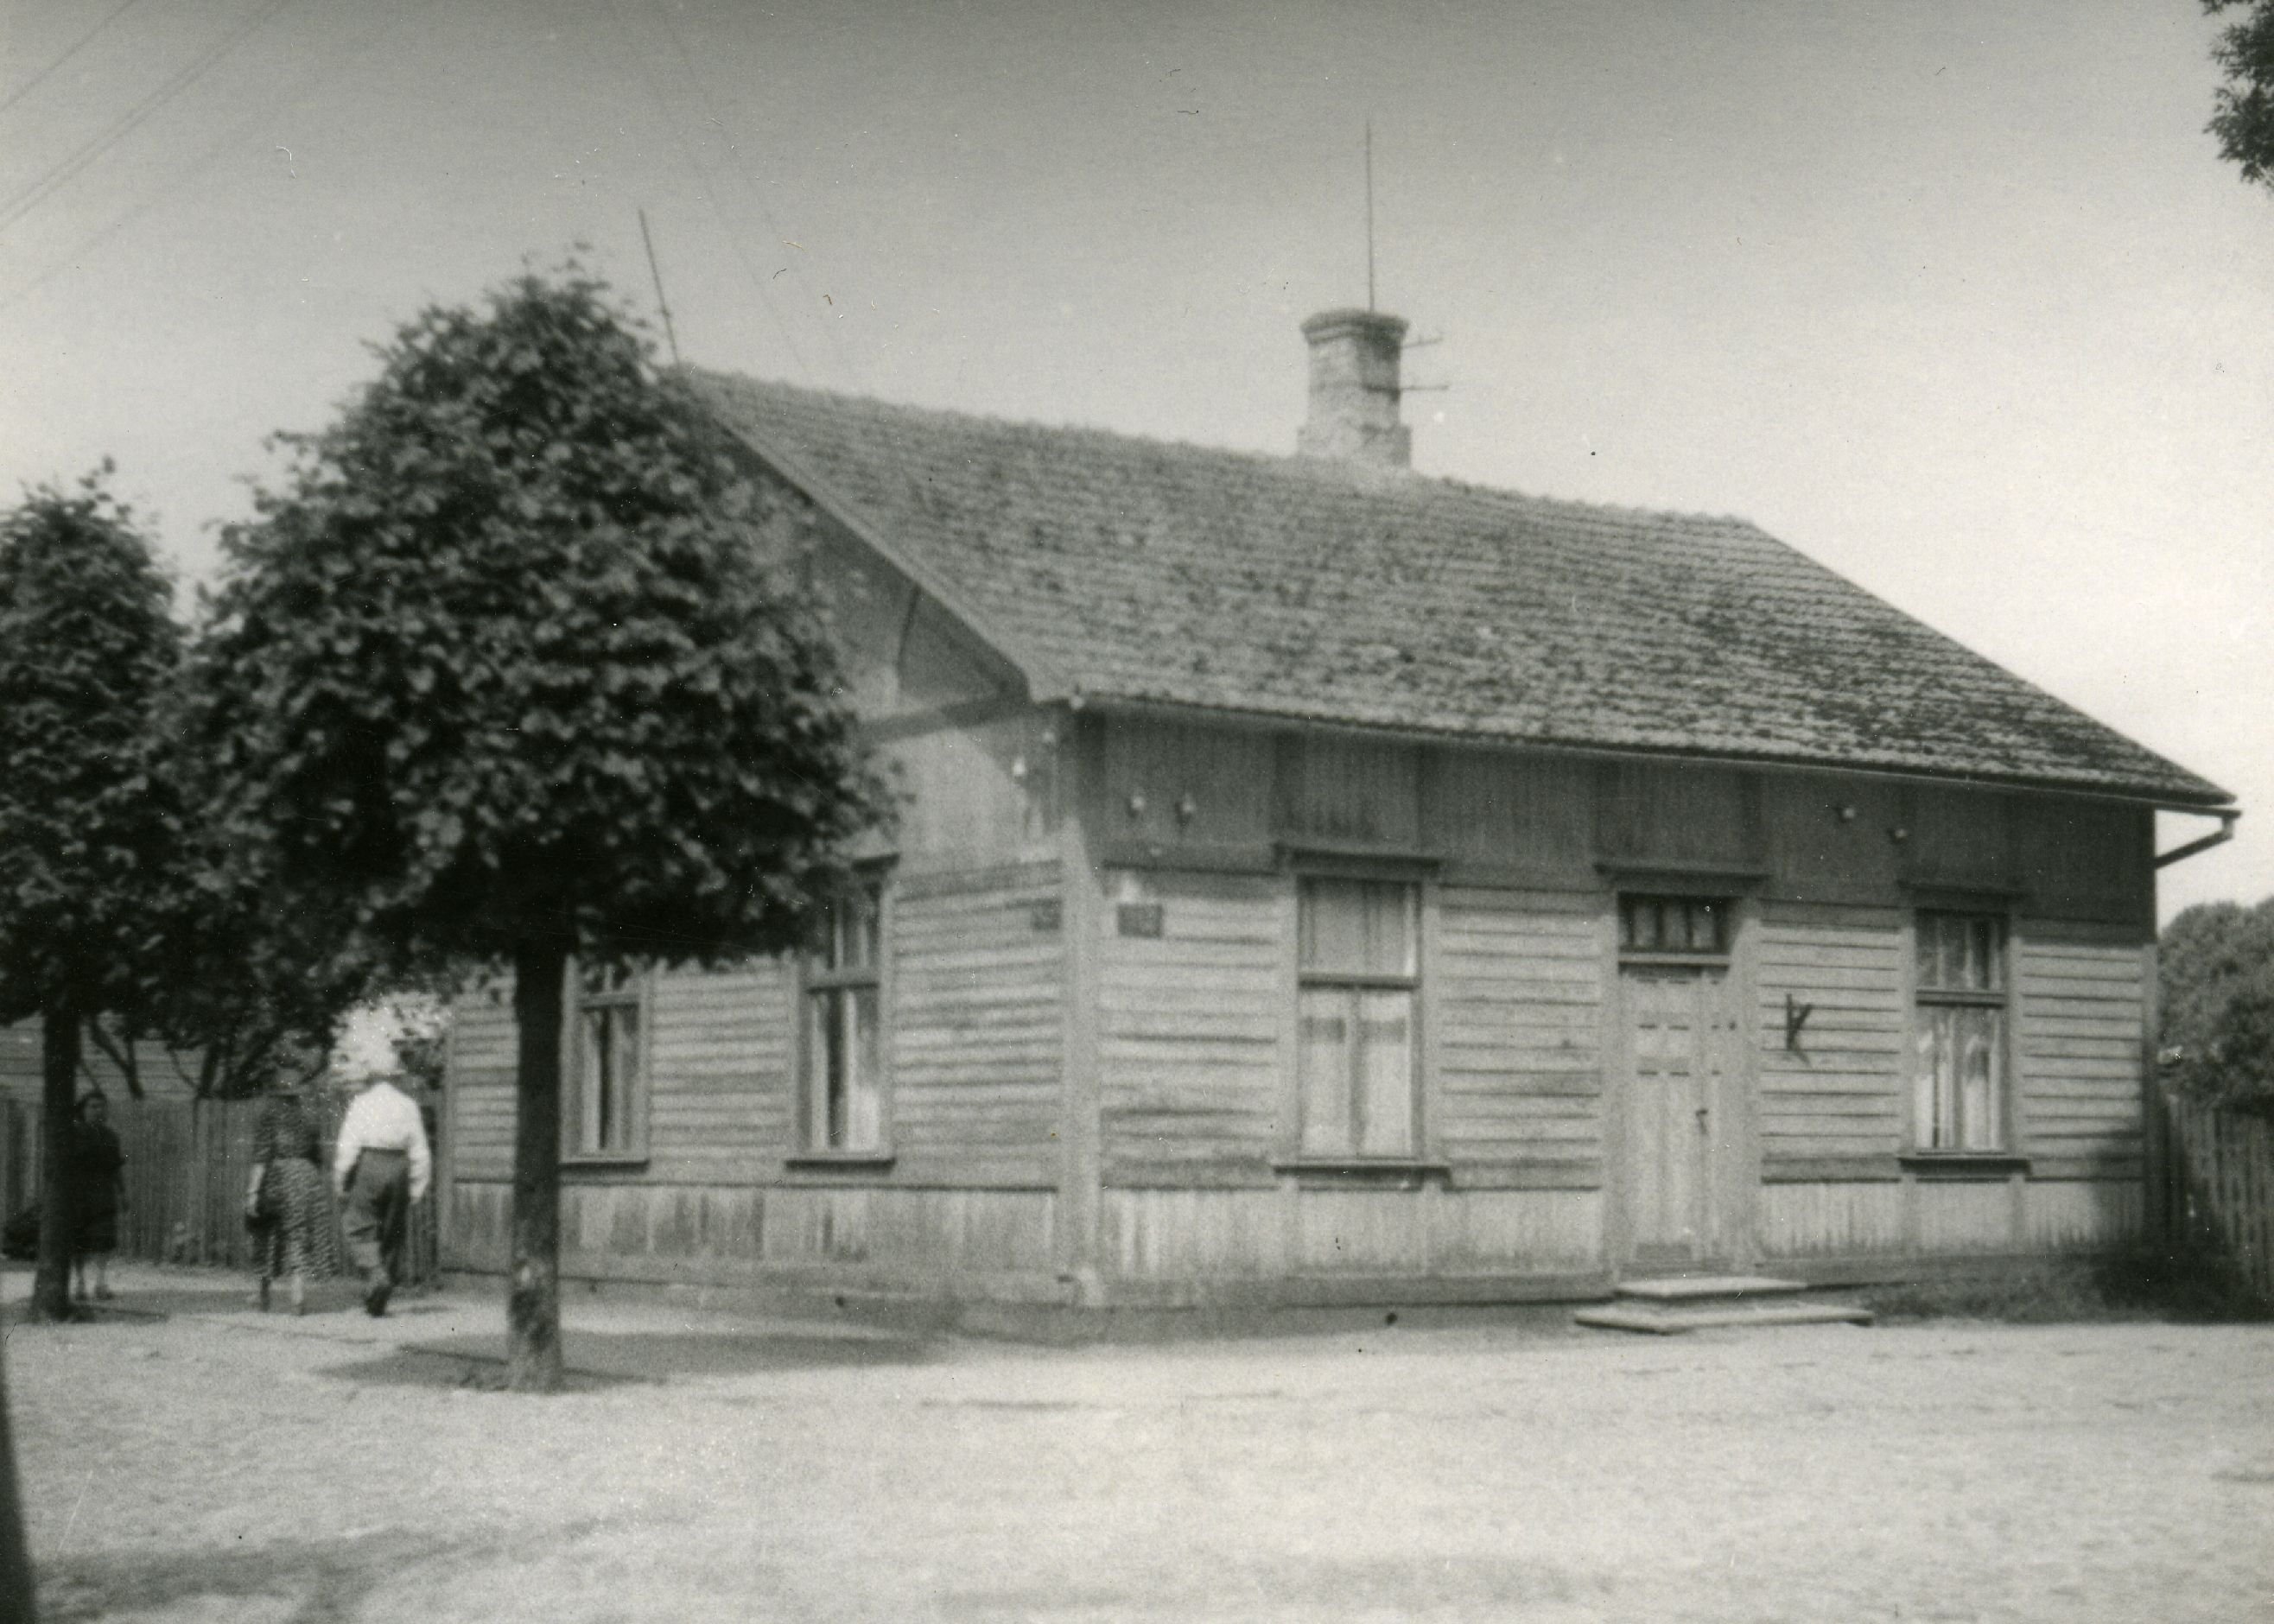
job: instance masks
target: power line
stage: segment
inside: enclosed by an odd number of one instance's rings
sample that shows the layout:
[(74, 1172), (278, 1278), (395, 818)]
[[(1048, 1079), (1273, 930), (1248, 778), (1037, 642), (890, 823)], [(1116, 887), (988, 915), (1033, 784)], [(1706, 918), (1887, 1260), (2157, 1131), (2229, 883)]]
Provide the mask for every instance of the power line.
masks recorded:
[[(739, 156), (740, 148), (723, 120), (719, 118), (697, 72), (692, 54), (673, 19), (668, 4), (658, 8), (666, 30), (678, 53), (688, 80), (707, 120), (727, 137), (729, 153)], [(737, 163), (733, 171), (772, 235), (778, 241), (789, 241), (767, 204), (762, 190)], [(858, 393), (868, 394), (868, 387), (833, 322), (825, 322), (824, 329), (843, 370)], [(803, 292), (809, 309), (815, 293), (794, 259), (788, 268)]]
[(0, 102), (0, 113), (4, 113), (72, 59), (79, 50), (93, 41), (139, 1), (124, 0), (121, 4), (71, 45), (60, 55)]
[(763, 304), (766, 308), (799, 370), (809, 384), (816, 374), (768, 291), (766, 278), (761, 276), (712, 184), (708, 169), (694, 151), (651, 72), (638, 38), (623, 15), (620, 0), (609, 0), (610, 11), (625, 39), (635, 66), (659, 114), (693, 171), (706, 201)]
[(73, 265), (83, 255), (127, 228), (160, 203), (177, 199), (179, 185), (207, 166), (220, 154), (238, 143), (263, 121), (293, 109), (333, 74), (361, 59), (404, 20), (404, 14), (389, 11), (350, 51), (301, 78), (284, 98), (265, 100), (256, 110), (169, 176), (164, 184), (136, 202), (106, 225), (83, 237), (56, 263), (16, 290), (0, 296), (0, 313), (15, 307)]
[(264, 8), (255, 12), (156, 88), (95, 137), (0, 206), (0, 232), (15, 224), (164, 107), (294, 1), (272, 0)]

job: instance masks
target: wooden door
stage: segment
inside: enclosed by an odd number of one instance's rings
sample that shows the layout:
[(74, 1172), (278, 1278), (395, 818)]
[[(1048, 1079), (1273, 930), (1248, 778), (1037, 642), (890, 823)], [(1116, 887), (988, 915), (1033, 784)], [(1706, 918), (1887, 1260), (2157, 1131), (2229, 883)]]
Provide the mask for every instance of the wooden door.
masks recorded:
[(1628, 1251), (1638, 1262), (1703, 1262), (1722, 1250), (1722, 1215), (1718, 1209), (1717, 1147), (1727, 1130), (1728, 977), (1720, 966), (1629, 966), (1622, 971), (1627, 1057), (1626, 1211)]

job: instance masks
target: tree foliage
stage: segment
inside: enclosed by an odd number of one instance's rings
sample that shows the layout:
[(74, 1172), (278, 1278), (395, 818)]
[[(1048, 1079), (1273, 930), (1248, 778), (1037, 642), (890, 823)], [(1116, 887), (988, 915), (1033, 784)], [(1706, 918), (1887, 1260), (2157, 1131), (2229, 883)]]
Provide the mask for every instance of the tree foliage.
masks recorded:
[(227, 572), (201, 649), (200, 744), (230, 791), (230, 825), (274, 846), (280, 875), (295, 893), (336, 900), (390, 954), (503, 962), (533, 939), (607, 957), (708, 962), (782, 948), (799, 939), (844, 843), (882, 804), (843, 703), (833, 658), (794, 574), (803, 514), (779, 492), (752, 484), (700, 402), (655, 368), (600, 284), (571, 270), (554, 282), (528, 276), (493, 294), (487, 309), (429, 309), (380, 351), (381, 375), (321, 434), (281, 437), (297, 457), (283, 490), (259, 495), (257, 520), (224, 534)]
[(257, 1094), (280, 1078), (303, 1084), (320, 1072), (343, 1017), (374, 987), (378, 966), (336, 910), (328, 918), (282, 894), (255, 852), (227, 849), (206, 838), (197, 815), (201, 776), (190, 763), (177, 774), (187, 808), (185, 861), (169, 885), (151, 898), (165, 937), (165, 971), (151, 998), (140, 1009), (87, 1021), (88, 1041), (115, 1067), (138, 1098), (146, 1088), (145, 1056), (153, 1046), (163, 1053), (165, 1069), (197, 1099), (237, 1099)]
[(156, 714), (180, 665), (181, 635), (170, 614), (170, 589), (128, 508), (107, 490), (108, 464), (72, 489), (40, 486), (0, 521), (0, 1023), (37, 1016), (41, 1022), (46, 1202), (34, 1303), (51, 1318), (67, 1315), (63, 1153), (74, 1100), (85, 1022), (106, 1013), (137, 1019), (154, 1005), (166, 971), (164, 910), (153, 906), (178, 868), (181, 824)]
[(181, 637), (169, 613), (170, 589), (127, 508), (105, 489), (109, 464), (70, 491), (41, 486), (0, 522), (0, 1023), (19, 1020), (65, 1003), (83, 1015), (146, 1007), (161, 969), (149, 895), (177, 858), (179, 809), (169, 793), (155, 710), (177, 674)]
[(2250, 907), (2231, 902), (2197, 905), (2180, 913), (2164, 931), (2159, 946), (2160, 1049), (2174, 1084), (2201, 1099), (2261, 1110), (2274, 1110), (2274, 897)]
[(2203, 0), (2205, 12), (2215, 14), (2239, 8), (2244, 11), (2241, 19), (2225, 27), (2212, 54), (2228, 79), (2217, 93), (2216, 110), (2207, 128), (2219, 140), (2221, 157), (2237, 163), (2245, 180), (2274, 188), (2274, 0)]
[(225, 574), (197, 654), (193, 737), (220, 786), (224, 828), (272, 856), (279, 885), (326, 916), (343, 915), (390, 969), (450, 962), (513, 968), (519, 1038), (514, 1274), (508, 1307), (516, 1385), (557, 1386), (557, 1138), (562, 968), (568, 959), (709, 964), (793, 946), (846, 876), (845, 848), (888, 804), (860, 744), (828, 641), (799, 578), (809, 512), (793, 492), (752, 478), (734, 444), (682, 382), (658, 372), (644, 339), (599, 283), (573, 267), (497, 289), (482, 308), (428, 309), (378, 350), (380, 374), (319, 434), (282, 437), (293, 459), (281, 488), (258, 493), (255, 519), (224, 534)]

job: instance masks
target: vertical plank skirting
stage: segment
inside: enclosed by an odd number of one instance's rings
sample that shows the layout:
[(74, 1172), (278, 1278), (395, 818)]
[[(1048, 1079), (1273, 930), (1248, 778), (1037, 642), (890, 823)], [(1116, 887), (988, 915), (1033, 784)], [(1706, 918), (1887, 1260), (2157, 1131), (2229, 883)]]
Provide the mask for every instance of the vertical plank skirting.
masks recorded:
[(1756, 1208), (1762, 1255), (1768, 1259), (1900, 1253), (1904, 1248), (1911, 1221), (1908, 1185), (1893, 1181), (1848, 1183), (1772, 1183), (1760, 1187)]
[(1107, 1189), (1103, 1210), (1105, 1256), (1116, 1281), (1158, 1285), (1310, 1277), (1398, 1275), (1419, 1282), (1475, 1276), (1563, 1276), (1602, 1267), (1602, 1192), (1597, 1190), (1460, 1191), (1432, 1186), (1409, 1191), (1306, 1190), (1291, 1186), (1275, 1190)]
[[(937, 1295), (949, 1278), (1015, 1275), (1045, 1278), (1056, 1268), (1055, 1195), (1050, 1191), (665, 1185), (624, 1183), (573, 1184), (563, 1190), (562, 1228), (565, 1276), (745, 1284), (768, 1276), (808, 1282), (819, 1271), (840, 1270), (847, 1279), (886, 1280)], [(478, 1270), (502, 1268), (509, 1228), (510, 1186), (503, 1183), (460, 1180), (446, 1218), (449, 1267)]]
[(2105, 1251), (2135, 1243), (2142, 1237), (2146, 1198), (2142, 1184), (2128, 1179), (2031, 1181), (2020, 1185), (2022, 1209), (2022, 1243), (2028, 1251), (2044, 1252), (2086, 1252)]

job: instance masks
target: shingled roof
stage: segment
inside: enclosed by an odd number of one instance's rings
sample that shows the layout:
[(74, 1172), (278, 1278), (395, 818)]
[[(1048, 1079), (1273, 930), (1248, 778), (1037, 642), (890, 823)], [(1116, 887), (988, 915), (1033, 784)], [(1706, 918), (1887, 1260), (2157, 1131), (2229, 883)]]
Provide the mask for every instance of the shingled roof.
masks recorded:
[(2224, 804), (2233, 797), (1913, 620), (1741, 519), (1590, 507), (1431, 477), (968, 417), (714, 374), (694, 376), (723, 419), (763, 458), (914, 572), (1026, 672), (1037, 691), (1494, 741), (1886, 771), (2090, 790), (2189, 807)]

